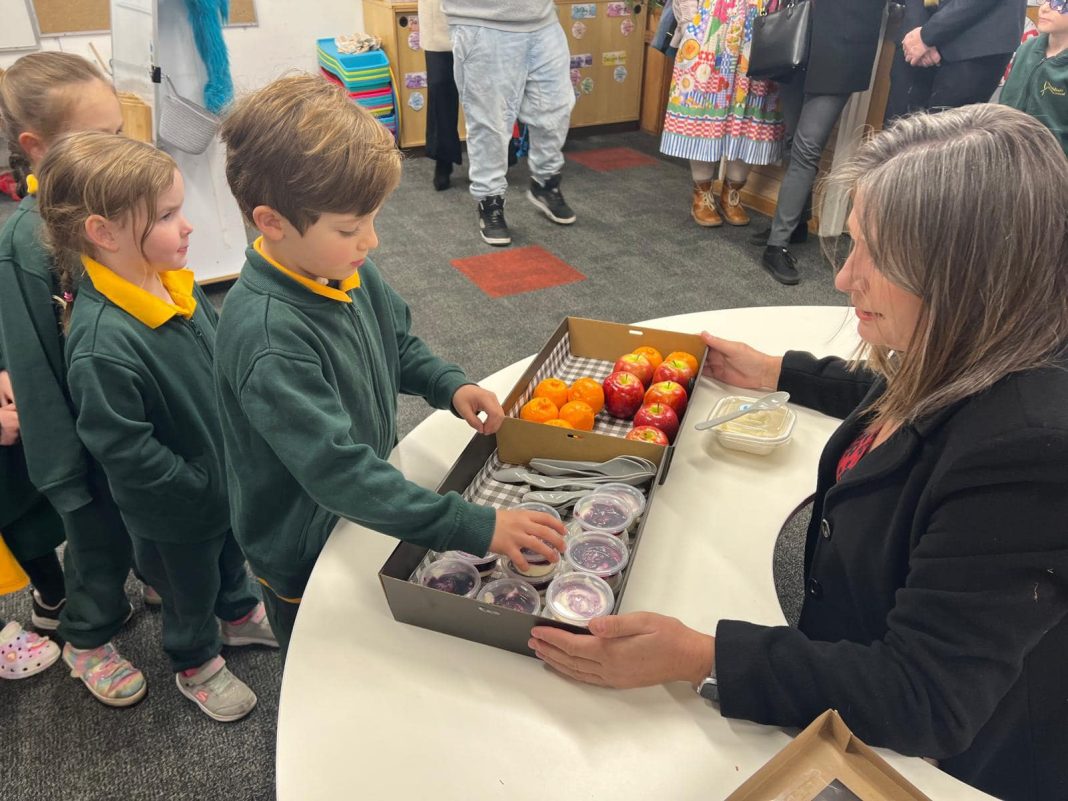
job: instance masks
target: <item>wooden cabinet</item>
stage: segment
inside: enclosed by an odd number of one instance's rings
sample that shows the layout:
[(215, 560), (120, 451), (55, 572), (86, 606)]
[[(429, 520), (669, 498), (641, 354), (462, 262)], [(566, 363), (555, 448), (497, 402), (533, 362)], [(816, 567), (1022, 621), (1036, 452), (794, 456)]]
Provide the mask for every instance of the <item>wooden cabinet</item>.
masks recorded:
[[(557, 0), (558, 15), (566, 35), (572, 59), (572, 82), (576, 95), (576, 104), (571, 116), (571, 128), (639, 120), (645, 47), (647, 0), (581, 2)], [(397, 96), (398, 131), (401, 148), (418, 147), (425, 144), (427, 88), (415, 86), (421, 73), (425, 77), (425, 59), (418, 43), (417, 3), (386, 0), (363, 0), (365, 30), (379, 37), (393, 69)], [(465, 133), (461, 111), (460, 134), (464, 139)]]

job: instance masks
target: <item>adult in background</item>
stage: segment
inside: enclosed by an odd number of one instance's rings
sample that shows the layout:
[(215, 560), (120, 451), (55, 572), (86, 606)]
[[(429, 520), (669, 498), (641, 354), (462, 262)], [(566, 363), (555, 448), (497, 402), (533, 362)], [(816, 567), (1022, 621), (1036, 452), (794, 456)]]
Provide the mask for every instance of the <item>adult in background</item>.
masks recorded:
[[(800, 281), (795, 258), (787, 249), (795, 230), (802, 222), (824, 148), (851, 94), (869, 89), (878, 46), (885, 0), (812, 0), (811, 40), (807, 68), (780, 89), (789, 145), (789, 159), (778, 197), (775, 215), (764, 242), (763, 267), (780, 283), (793, 286)], [(752, 241), (759, 244), (761, 238), (755, 237)]]
[[(1068, 244), (1068, 163), (1053, 135), (1034, 118), (1004, 106), (974, 105), (940, 114), (907, 117), (863, 145), (842, 175), (854, 201), (850, 224), (854, 248), (836, 278), (836, 287), (850, 296), (864, 344), (859, 365), (792, 351), (779, 358), (705, 334), (713, 378), (738, 386), (785, 389), (800, 404), (845, 419), (821, 455), (805, 552), (806, 595), (797, 628), (720, 620), (713, 638), (664, 616), (644, 612), (594, 619), (588, 637), (536, 626), (531, 645), (546, 662), (575, 679), (618, 687), (649, 686), (673, 680), (689, 681), (727, 717), (800, 728), (833, 707), (866, 744), (936, 759), (944, 771), (1006, 801), (1049, 801), (1068, 797), (1068, 727), (1063, 679), (1068, 657), (1068, 420)], [(991, 197), (1013, 212), (991, 215)]]
[[(762, 165), (780, 161), (784, 131), (777, 84), (763, 80), (751, 80), (747, 75), (753, 21), (766, 7), (770, 0), (674, 0), (673, 11), (679, 23), (672, 43), (677, 49), (661, 144), (663, 153), (689, 160), (693, 189), (691, 216), (699, 226), (746, 225), (751, 221), (740, 202), (740, 192), (746, 183), (751, 165)], [(726, 161), (725, 175), (717, 202), (712, 189), (722, 159)]]
[(440, 0), (418, 0), (419, 37), (426, 61), (427, 93), (427, 106), (425, 155), (436, 162), (432, 184), (438, 192), (449, 188), (453, 166), (462, 164), (462, 150), (458, 131), (459, 97), (454, 78), (454, 64), (448, 25), (440, 7)]
[(1022, 36), (1027, 0), (904, 0), (903, 36), (891, 70), (891, 87), (883, 125), (909, 112), (958, 107), (990, 100)]
[(574, 224), (576, 217), (560, 191), (563, 151), (575, 98), (570, 79), (570, 53), (553, 0), (440, 0), (452, 37), (455, 77), (465, 115), (471, 192), (478, 201), (478, 221), (481, 238), (492, 246), (509, 246), (512, 238), (504, 216), (509, 144), (517, 117), (527, 124), (531, 140), (528, 156), (531, 178), (527, 199), (553, 222), (563, 225)]

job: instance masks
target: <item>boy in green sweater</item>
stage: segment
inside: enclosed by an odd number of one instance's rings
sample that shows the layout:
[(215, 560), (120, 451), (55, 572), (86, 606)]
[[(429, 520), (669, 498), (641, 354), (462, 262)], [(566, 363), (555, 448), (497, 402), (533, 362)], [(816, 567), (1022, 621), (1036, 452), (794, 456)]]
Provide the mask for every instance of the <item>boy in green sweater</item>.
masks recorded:
[(1064, 151), (1068, 156), (1068, 0), (1048, 0), (1039, 8), (1037, 24), (1040, 34), (1020, 46), (1015, 55), (1011, 72), (1001, 92), (1000, 102), (1030, 114), (1049, 128), (1057, 137)]
[(400, 155), (388, 131), (336, 88), (316, 76), (282, 78), (240, 101), (223, 126), (229, 184), (246, 218), (263, 234), (249, 249), (240, 277), (226, 299), (217, 335), (216, 372), (234, 531), (256, 576), (265, 586), (267, 613), (284, 653), (310, 572), (339, 517), (438, 551), (458, 549), (481, 555), (492, 549), (525, 565), (521, 547), (558, 560), (564, 528), (547, 514), (479, 507), (452, 493), (440, 495), (406, 480), (387, 460), (396, 442), (397, 393), (423, 396), (434, 408), (450, 408), (481, 433), (495, 433), (504, 416), (496, 396), (469, 381), (460, 368), (435, 356), (423, 341), (410, 332), (410, 310), (366, 256), (378, 245), (373, 221), (400, 178)]

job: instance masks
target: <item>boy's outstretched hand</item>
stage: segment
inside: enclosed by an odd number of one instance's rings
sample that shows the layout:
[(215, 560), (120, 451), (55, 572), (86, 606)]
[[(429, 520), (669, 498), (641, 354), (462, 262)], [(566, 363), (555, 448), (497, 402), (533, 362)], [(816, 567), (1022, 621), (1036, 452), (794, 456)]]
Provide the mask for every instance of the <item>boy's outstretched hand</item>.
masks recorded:
[[(456, 412), (474, 429), (482, 434), (494, 434), (500, 427), (504, 418), (504, 412), (496, 395), (492, 392), (473, 384), (466, 384), (457, 389), (452, 398), (452, 405)], [(479, 416), (480, 411), (487, 415), (484, 422)]]
[(529, 564), (521, 552), (523, 547), (541, 554), (555, 563), (560, 557), (560, 552), (564, 550), (564, 536), (566, 529), (561, 521), (546, 513), (511, 509), (497, 509), (496, 514), (496, 522), (489, 551), (508, 557), (521, 570), (529, 569)]

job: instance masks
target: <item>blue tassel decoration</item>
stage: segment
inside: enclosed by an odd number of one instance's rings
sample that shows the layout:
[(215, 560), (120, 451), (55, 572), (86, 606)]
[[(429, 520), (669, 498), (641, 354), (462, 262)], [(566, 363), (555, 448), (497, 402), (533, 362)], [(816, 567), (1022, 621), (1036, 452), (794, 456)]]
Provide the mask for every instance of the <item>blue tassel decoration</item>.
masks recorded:
[(229, 18), (229, 0), (185, 0), (198, 52), (207, 70), (208, 79), (204, 89), (204, 106), (216, 115), (232, 102), (234, 93), (227, 48), (223, 37), (222, 26)]

